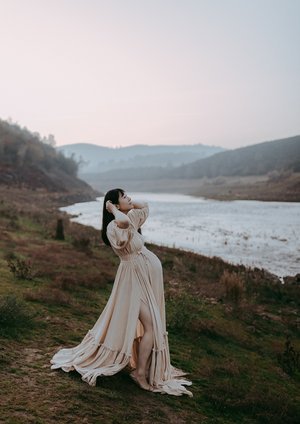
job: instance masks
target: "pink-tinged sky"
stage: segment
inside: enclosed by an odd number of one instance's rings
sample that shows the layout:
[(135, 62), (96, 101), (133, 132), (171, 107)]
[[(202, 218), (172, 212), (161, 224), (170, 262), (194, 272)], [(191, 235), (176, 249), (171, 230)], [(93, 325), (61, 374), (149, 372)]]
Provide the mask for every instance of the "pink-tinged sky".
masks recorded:
[(9, 118), (44, 136), (53, 133), (58, 145), (85, 142), (108, 146), (122, 146), (140, 143), (151, 144), (188, 144), (201, 143), (232, 148), (300, 134), (300, 0), (67, 0), (0, 0), (0, 118)]

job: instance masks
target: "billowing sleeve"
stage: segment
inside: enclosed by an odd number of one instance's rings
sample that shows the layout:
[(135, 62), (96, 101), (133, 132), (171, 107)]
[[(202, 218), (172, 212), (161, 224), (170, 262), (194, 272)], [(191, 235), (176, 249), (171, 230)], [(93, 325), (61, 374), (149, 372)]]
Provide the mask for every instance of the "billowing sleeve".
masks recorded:
[(130, 224), (128, 228), (124, 229), (118, 227), (115, 221), (113, 221), (108, 225), (107, 230), (107, 238), (108, 238), (112, 248), (119, 250), (124, 248), (129, 243), (133, 236), (134, 229), (132, 224)]
[(139, 209), (133, 209), (129, 211), (127, 216), (128, 216), (131, 221), (136, 229), (138, 229), (143, 225), (147, 218), (149, 214), (149, 207), (147, 203), (146, 203), (144, 207)]

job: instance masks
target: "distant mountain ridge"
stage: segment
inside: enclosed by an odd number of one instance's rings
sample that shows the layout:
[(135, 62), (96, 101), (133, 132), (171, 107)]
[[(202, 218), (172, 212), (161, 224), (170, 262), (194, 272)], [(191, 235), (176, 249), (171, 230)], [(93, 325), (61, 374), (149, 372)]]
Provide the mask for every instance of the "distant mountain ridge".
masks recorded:
[[(129, 169), (118, 169), (118, 177), (131, 180), (138, 178), (139, 180), (170, 178), (195, 179), (204, 177), (213, 178), (220, 176), (236, 176), (265, 175), (272, 171), (285, 171), (300, 172), (300, 136), (296, 136), (278, 140), (265, 142), (232, 150), (217, 153), (213, 155), (182, 166), (174, 167), (164, 167), (160, 166), (148, 167), (141, 167), (139, 163)], [(102, 181), (111, 179), (114, 175), (114, 171), (109, 171), (99, 174), (99, 179)]]
[(112, 148), (91, 144), (80, 143), (56, 147), (58, 151), (62, 152), (67, 156), (71, 156), (75, 159), (82, 162), (80, 166), (79, 173), (82, 175), (90, 173), (100, 173), (116, 169), (129, 169), (133, 167), (151, 167), (155, 166), (168, 167), (173, 167), (192, 162), (196, 160), (208, 157), (218, 152), (224, 151), (224, 148), (213, 146), (207, 146), (202, 144), (186, 145), (138, 145), (116, 148)]

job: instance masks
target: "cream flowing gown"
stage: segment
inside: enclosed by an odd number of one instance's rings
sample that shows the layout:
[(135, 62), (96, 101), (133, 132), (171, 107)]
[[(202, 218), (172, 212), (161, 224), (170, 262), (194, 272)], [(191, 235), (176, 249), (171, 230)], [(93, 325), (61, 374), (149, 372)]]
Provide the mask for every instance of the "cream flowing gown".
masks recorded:
[(170, 360), (168, 341), (168, 334), (166, 330), (165, 305), (162, 267), (159, 258), (144, 246), (144, 237), (137, 231), (148, 217), (149, 210), (147, 205), (143, 208), (130, 210), (127, 215), (130, 220), (129, 228), (123, 229), (119, 228), (114, 220), (110, 222), (107, 228), (107, 236), (115, 253), (119, 256), (120, 262), (110, 297), (103, 311), (92, 329), (88, 331), (80, 344), (75, 347), (62, 349), (55, 354), (51, 361), (51, 369), (60, 368), (67, 372), (75, 370), (81, 374), (83, 380), (91, 385), (95, 385), (97, 377), (113, 375), (128, 365), (132, 368), (136, 368), (139, 342), (143, 334), (143, 326), (139, 319), (140, 302), (145, 302), (149, 307), (152, 319), (154, 336), (154, 345), (149, 359), (150, 363), (148, 377), (149, 384), (154, 387), (154, 392), (166, 393), (172, 395), (179, 396), (183, 394), (192, 395), (184, 386), (190, 386), (191, 382), (183, 378), (177, 378), (187, 374), (172, 366)]

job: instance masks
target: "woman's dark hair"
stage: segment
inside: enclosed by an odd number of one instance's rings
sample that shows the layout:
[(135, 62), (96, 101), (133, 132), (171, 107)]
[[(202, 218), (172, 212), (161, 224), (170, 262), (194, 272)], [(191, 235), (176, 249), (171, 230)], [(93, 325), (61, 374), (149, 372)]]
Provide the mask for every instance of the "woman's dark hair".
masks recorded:
[(119, 203), (119, 199), (120, 193), (122, 197), (123, 196), (125, 192), (123, 189), (117, 188), (115, 189), (109, 190), (105, 195), (103, 205), (102, 227), (102, 239), (105, 244), (110, 246), (110, 243), (107, 237), (107, 227), (109, 223), (113, 220), (114, 220), (114, 215), (106, 210), (106, 203), (109, 199), (113, 204), (117, 205)]

